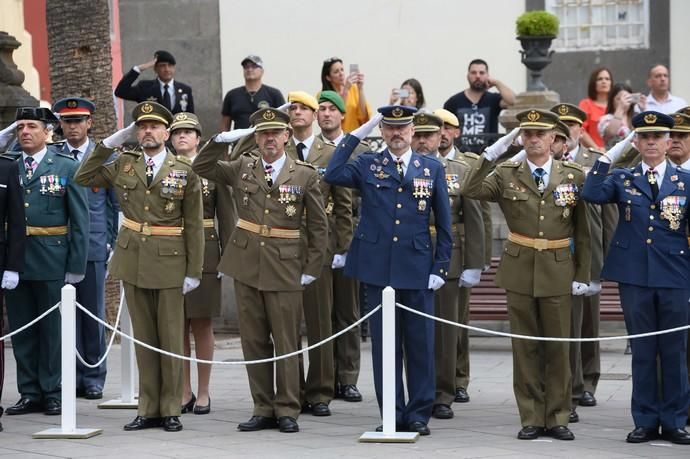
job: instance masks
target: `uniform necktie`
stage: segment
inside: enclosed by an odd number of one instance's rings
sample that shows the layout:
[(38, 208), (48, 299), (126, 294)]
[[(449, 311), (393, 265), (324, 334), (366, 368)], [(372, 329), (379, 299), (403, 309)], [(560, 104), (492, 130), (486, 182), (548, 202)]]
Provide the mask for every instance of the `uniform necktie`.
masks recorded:
[(147, 186), (150, 186), (152, 182), (154, 175), (154, 163), (151, 157), (146, 160), (146, 176)]
[(396, 164), (396, 168), (398, 172), (400, 178), (402, 181), (404, 177), (404, 173), (403, 164), (404, 164), (402, 159), (399, 158), (395, 160)]
[(649, 168), (647, 172), (647, 179), (650, 185), (652, 193), (653, 200), (656, 201), (658, 195), (659, 189), (657, 180), (656, 176), (656, 172), (653, 168)]
[(562, 160), (565, 161), (571, 161), (570, 153), (568, 152), (567, 152), (563, 155)]
[(25, 162), (26, 176), (29, 181), (32, 177), (34, 172), (34, 165), (35, 161), (32, 157), (28, 156), (25, 160)]
[(546, 172), (543, 168), (536, 168), (533, 173), (534, 178), (539, 192), (543, 193), (546, 187), (544, 181), (543, 177), (545, 176)]
[(270, 164), (269, 164), (265, 166), (265, 179), (270, 189), (272, 187), (273, 183), (272, 175), (273, 169), (272, 165)]
[(167, 109), (172, 111), (170, 94), (169, 93), (169, 86), (166, 82), (166, 84), (164, 84), (163, 95), (163, 104)]
[(80, 151), (77, 149), (73, 149), (71, 152), (71, 153), (75, 160), (78, 160), (78, 155)]
[(297, 149), (298, 157), (300, 161), (305, 161), (304, 152), (305, 147), (306, 149), (306, 145), (304, 143), (300, 142), (301, 143), (298, 143), (296, 147)]

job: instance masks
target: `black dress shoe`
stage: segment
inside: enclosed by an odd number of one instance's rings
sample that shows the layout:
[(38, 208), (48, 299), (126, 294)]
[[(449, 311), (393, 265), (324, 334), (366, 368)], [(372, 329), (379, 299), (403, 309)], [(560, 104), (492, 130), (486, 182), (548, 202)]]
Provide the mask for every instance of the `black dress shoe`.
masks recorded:
[(651, 441), (659, 438), (658, 429), (656, 428), (637, 427), (627, 435), (626, 442), (631, 443), (642, 443)]
[(311, 411), (313, 416), (331, 416), (331, 412), (329, 408), (328, 404), (327, 404), (323, 402), (319, 402), (312, 405), (311, 406)]
[(61, 415), (61, 401), (53, 398), (45, 400), (44, 407), (44, 415)]
[(175, 432), (180, 431), (184, 428), (180, 421), (178, 416), (165, 416), (162, 423), (165, 431), (171, 432)]
[(194, 408), (196, 400), (196, 396), (192, 393), (192, 396), (189, 402), (186, 403), (181, 405), (181, 414), (192, 412)]
[(438, 404), (433, 406), (432, 413), (432, 417), (439, 419), (453, 419), (454, 415), (453, 411), (449, 405), (442, 404)]
[(295, 419), (291, 417), (287, 416), (283, 416), (278, 419), (278, 423), (280, 432), (287, 433), (292, 433), (299, 432), (299, 427)]
[(211, 401), (209, 396), (208, 404), (204, 406), (201, 406), (197, 404), (194, 406), (193, 413), (196, 415), (205, 415), (210, 413)]
[(306, 402), (302, 405), (300, 412), (302, 414), (306, 413), (310, 413), (312, 410), (312, 406), (310, 403)]
[(136, 418), (131, 422), (125, 425), (124, 428), (125, 431), (135, 431), (144, 429), (160, 427), (162, 421), (160, 417), (153, 418), (149, 418), (142, 416), (136, 416)]
[(466, 403), (470, 401), (470, 398), (465, 388), (460, 387), (456, 389), (455, 397), (454, 401), (458, 403)]
[(358, 389), (355, 385), (348, 384), (341, 387), (340, 394), (343, 399), (348, 402), (362, 402), (362, 396)]
[(544, 434), (544, 430), (542, 427), (534, 426), (525, 426), (518, 432), (517, 438), (521, 440), (530, 440), (537, 439), (539, 436)]
[(575, 439), (574, 434), (565, 426), (556, 426), (546, 430), (546, 435), (547, 435), (555, 439), (561, 440), (565, 440), (567, 441)]
[(272, 429), (277, 427), (276, 419), (272, 417), (252, 416), (249, 420), (238, 425), (237, 430), (242, 431), (257, 431), (265, 429)]
[(581, 406), (590, 407), (596, 406), (597, 402), (594, 396), (591, 392), (585, 390), (582, 396), (579, 401), (579, 405)]
[(661, 438), (675, 444), (679, 444), (686, 445), (690, 444), (690, 434), (686, 430), (681, 428), (668, 430), (663, 428)]
[(430, 435), (430, 430), (427, 424), (423, 422), (419, 421), (415, 421), (408, 424), (407, 431), (410, 432), (417, 432), (421, 436), (425, 436)]
[(103, 394), (102, 390), (97, 387), (93, 386), (92, 387), (88, 387), (85, 391), (84, 398), (91, 400), (101, 399), (103, 398)]
[(579, 416), (575, 409), (573, 408), (570, 413), (568, 419), (569, 423), (578, 423), (579, 421)]
[(16, 404), (6, 409), (5, 412), (8, 415), (20, 415), (29, 413), (38, 412), (42, 411), (42, 407), (40, 403), (36, 402), (24, 397), (22, 397)]

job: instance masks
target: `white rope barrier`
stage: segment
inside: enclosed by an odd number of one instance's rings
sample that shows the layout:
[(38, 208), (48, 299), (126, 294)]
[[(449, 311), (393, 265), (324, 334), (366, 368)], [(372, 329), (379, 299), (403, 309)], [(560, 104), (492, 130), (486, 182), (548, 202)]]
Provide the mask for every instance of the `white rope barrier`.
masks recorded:
[(45, 317), (56, 309), (60, 307), (60, 301), (53, 306), (49, 309), (28, 323), (16, 330), (4, 336), (0, 337), (0, 341), (7, 340), (15, 335), (20, 333), (32, 326), (39, 321)]
[[(115, 333), (112, 333), (109, 342), (105, 351), (102, 357), (94, 364), (90, 364), (86, 362), (77, 349), (76, 350), (76, 356), (79, 361), (83, 365), (88, 368), (98, 368), (106, 359), (114, 343)], [(123, 307), (124, 300), (124, 296), (121, 296), (115, 322), (112, 328), (118, 329), (120, 321), (121, 314)], [(83, 306), (77, 302), (76, 306), (83, 309)]]

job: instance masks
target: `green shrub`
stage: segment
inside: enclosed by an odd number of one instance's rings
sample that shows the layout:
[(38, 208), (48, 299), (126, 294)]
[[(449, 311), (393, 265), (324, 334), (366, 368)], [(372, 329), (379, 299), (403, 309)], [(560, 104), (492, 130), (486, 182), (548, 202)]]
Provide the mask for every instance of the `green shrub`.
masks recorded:
[(559, 28), (559, 21), (556, 16), (546, 11), (538, 10), (525, 12), (516, 19), (516, 32), (518, 37), (523, 36), (557, 36)]

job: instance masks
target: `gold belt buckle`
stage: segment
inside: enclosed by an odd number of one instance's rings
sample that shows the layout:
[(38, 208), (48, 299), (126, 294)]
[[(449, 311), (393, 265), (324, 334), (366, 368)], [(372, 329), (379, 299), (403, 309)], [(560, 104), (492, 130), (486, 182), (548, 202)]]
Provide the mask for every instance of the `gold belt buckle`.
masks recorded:
[(547, 239), (543, 239), (535, 238), (534, 241), (534, 248), (540, 251), (542, 250), (546, 250), (548, 247), (548, 241)]
[(259, 234), (262, 236), (267, 237), (271, 236), (270, 235), (271, 230), (269, 226), (265, 225), (261, 225), (260, 228)]
[(150, 236), (151, 234), (151, 229), (148, 225), (148, 223), (144, 223), (141, 227), (141, 233), (145, 235)]

